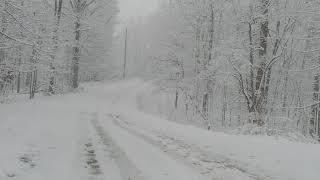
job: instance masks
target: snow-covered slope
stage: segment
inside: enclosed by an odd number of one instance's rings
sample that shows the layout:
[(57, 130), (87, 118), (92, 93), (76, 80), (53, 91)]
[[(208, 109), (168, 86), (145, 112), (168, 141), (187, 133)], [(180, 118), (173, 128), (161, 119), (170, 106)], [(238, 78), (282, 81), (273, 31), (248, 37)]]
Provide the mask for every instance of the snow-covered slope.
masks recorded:
[[(320, 153), (320, 145), (297, 143), (266, 137), (258, 137), (209, 132), (192, 126), (177, 124), (140, 111), (141, 98), (153, 89), (150, 84), (137, 80), (107, 84), (86, 84), (84, 92), (62, 96), (48, 97), (39, 98), (34, 101), (4, 105), (0, 105), (0, 179), (35, 180), (70, 180), (93, 179), (120, 180), (174, 180), (178, 179), (189, 180), (198, 180), (221, 179), (230, 180), (259, 179), (278, 179), (317, 180), (320, 176)], [(149, 102), (143, 106), (156, 106), (157, 101)]]

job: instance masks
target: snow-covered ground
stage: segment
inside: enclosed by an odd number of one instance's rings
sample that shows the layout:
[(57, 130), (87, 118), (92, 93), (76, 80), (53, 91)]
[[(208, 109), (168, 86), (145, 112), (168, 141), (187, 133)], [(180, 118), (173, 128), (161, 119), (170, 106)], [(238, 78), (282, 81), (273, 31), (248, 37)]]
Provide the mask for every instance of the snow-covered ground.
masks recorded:
[[(102, 179), (109, 180), (203, 180), (219, 179), (228, 180), (266, 179), (293, 180), (317, 180), (320, 176), (320, 145), (298, 143), (270, 137), (259, 137), (209, 132), (192, 126), (177, 124), (146, 113), (141, 111), (141, 97), (152, 89), (149, 84), (138, 80), (105, 84), (86, 84), (84, 92), (60, 96), (42, 97), (32, 101), (22, 102), (0, 106), (0, 180), (85, 180), (89, 179), (98, 180)], [(150, 106), (154, 106), (157, 102), (151, 102)]]

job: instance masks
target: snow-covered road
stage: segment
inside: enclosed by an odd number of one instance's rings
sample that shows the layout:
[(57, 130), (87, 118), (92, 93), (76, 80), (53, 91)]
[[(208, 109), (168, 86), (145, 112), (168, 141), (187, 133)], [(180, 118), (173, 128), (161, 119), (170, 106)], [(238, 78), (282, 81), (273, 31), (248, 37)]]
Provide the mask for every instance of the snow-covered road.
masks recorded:
[(143, 82), (136, 80), (109, 84), (87, 84), (85, 92), (60, 96), (40, 98), (30, 102), (24, 102), (0, 106), (0, 180), (85, 180), (89, 179), (98, 180), (217, 180), (284, 179), (317, 180), (320, 175), (320, 153), (320, 145), (295, 143), (268, 137), (237, 136), (210, 132), (195, 127), (174, 123), (137, 110), (142, 103), (136, 101), (150, 88)]

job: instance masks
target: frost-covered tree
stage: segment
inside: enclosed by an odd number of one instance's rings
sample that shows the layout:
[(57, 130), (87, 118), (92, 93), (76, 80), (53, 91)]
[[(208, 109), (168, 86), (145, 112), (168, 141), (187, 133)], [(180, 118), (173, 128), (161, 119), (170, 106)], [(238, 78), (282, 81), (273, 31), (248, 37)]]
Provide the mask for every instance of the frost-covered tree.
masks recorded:
[[(21, 93), (30, 93), (30, 98), (33, 98), (35, 94), (42, 91), (50, 94), (61, 93), (69, 90), (78, 86), (79, 81), (86, 80), (100, 79), (105, 77), (106, 71), (108, 64), (108, 51), (112, 43), (115, 22), (112, 17), (117, 16), (117, 1), (111, 0), (84, 1), (48, 0), (4, 0), (0, 2), (1, 11), (0, 60), (0, 88), (1, 96), (6, 96), (14, 92)], [(80, 69), (79, 74), (84, 74), (82, 78), (74, 79), (79, 75), (71, 77), (74, 73)], [(77, 20), (80, 20), (80, 26), (77, 26)], [(91, 77), (95, 76), (100, 78), (85, 78), (89, 76)]]
[[(157, 78), (160, 86), (171, 97), (166, 106), (171, 108), (166, 115), (173, 119), (179, 119), (183, 118), (192, 123), (200, 124), (209, 129), (235, 128), (246, 126), (245, 130), (252, 132), (258, 129), (262, 133), (271, 134), (293, 132), (300, 132), (307, 136), (311, 135), (315, 138), (319, 136), (318, 94), (319, 90), (318, 64), (319, 26), (316, 10), (319, 6), (319, 2), (310, 0), (300, 1), (277, 0), (273, 1), (265, 0), (230, 1), (210, 0), (172, 0), (162, 3), (158, 11), (145, 20), (134, 24), (130, 28), (134, 34), (141, 34), (134, 39), (129, 39), (129, 44), (147, 44), (149, 48), (144, 48), (142, 53), (131, 68), (144, 67), (151, 61), (150, 68), (143, 68), (139, 70), (139, 76)], [(151, 72), (143, 71), (145, 69), (155, 69)]]

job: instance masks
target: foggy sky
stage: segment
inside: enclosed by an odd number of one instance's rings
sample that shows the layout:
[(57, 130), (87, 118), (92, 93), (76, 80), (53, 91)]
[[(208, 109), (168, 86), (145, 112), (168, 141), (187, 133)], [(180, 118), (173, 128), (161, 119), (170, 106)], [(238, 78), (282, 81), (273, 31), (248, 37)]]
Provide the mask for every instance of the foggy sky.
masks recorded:
[(121, 19), (125, 22), (133, 18), (137, 18), (146, 16), (150, 13), (154, 11), (157, 7), (158, 4), (157, 3), (158, 0), (119, 0), (120, 11), (120, 15)]

